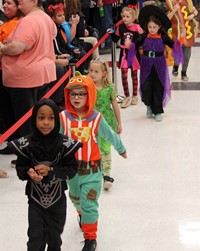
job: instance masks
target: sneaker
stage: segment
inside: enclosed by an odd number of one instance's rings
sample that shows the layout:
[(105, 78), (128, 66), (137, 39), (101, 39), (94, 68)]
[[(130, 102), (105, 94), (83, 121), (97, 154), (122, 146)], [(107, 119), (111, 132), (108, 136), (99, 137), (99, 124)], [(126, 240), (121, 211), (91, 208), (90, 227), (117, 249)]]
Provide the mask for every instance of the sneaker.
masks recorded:
[(95, 251), (96, 250), (97, 244), (96, 240), (85, 239), (85, 243), (83, 248), (82, 251)]
[(114, 183), (114, 179), (109, 176), (105, 176), (103, 177), (104, 181), (103, 187), (105, 190), (109, 190), (112, 186), (113, 181)]
[(153, 113), (151, 107), (149, 106), (147, 106), (146, 117), (149, 118), (153, 117)]
[(81, 220), (82, 216), (79, 214), (78, 213), (77, 220), (80, 228), (82, 231), (82, 227)]
[(176, 66), (174, 66), (172, 71), (172, 75), (175, 77), (179, 76), (178, 75), (178, 67)]
[(131, 98), (129, 97), (125, 97), (122, 102), (121, 104), (121, 108), (127, 108), (130, 104)]
[(182, 72), (181, 75), (181, 79), (184, 81), (188, 81), (189, 79), (186, 73), (187, 72)]
[(17, 160), (12, 160), (11, 162), (11, 166), (12, 168), (16, 168), (16, 164)]
[(155, 117), (156, 121), (158, 122), (162, 121), (162, 115), (160, 114), (156, 114)]
[(119, 95), (117, 97), (117, 103), (122, 103), (123, 100), (125, 98)]
[(131, 105), (137, 105), (138, 103), (138, 97), (137, 96), (133, 96), (132, 98)]

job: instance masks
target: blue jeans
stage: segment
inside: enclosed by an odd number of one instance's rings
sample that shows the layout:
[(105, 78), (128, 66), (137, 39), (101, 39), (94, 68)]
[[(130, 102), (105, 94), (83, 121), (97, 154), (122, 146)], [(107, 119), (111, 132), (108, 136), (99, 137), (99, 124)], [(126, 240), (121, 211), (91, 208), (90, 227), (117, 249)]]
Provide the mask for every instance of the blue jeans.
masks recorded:
[[(99, 10), (99, 8), (97, 7), (95, 7), (94, 14), (94, 24), (95, 28), (97, 28), (99, 32), (99, 40), (105, 34), (108, 28), (110, 28), (113, 23), (112, 12), (112, 4), (107, 4), (109, 5), (104, 5), (104, 17), (100, 17)], [(112, 44), (112, 41), (110, 35), (105, 41), (105, 46), (107, 46), (111, 48)]]

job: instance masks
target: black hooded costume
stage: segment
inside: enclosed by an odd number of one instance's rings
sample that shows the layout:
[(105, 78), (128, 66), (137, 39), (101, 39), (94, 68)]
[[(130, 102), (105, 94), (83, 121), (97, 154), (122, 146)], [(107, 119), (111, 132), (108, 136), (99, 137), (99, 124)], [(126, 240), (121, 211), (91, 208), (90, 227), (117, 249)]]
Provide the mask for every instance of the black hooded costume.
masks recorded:
[[(27, 180), (26, 191), (26, 195), (28, 196), (29, 210), (29, 229), (28, 233), (29, 237), (28, 247), (28, 251), (46, 250), (44, 249), (47, 242), (50, 249), (55, 251), (60, 250), (61, 243), (60, 234), (62, 233), (66, 217), (66, 199), (65, 190), (67, 190), (67, 185), (66, 180), (74, 177), (77, 171), (77, 163), (75, 157), (75, 153), (83, 144), (59, 133), (60, 127), (59, 113), (56, 105), (51, 99), (41, 99), (34, 107), (31, 120), (33, 133), (31, 135), (9, 142), (8, 146), (17, 156), (16, 171), (20, 180)], [(44, 135), (37, 129), (36, 124), (37, 112), (42, 105), (46, 105), (53, 109), (55, 125), (53, 130), (49, 134)], [(37, 182), (31, 179), (27, 173), (30, 168), (33, 168), (39, 164), (44, 164), (50, 167), (53, 167), (41, 181)], [(49, 234), (43, 234), (46, 230)], [(37, 231), (37, 239), (35, 235)], [(44, 248), (40, 249), (44, 244)]]

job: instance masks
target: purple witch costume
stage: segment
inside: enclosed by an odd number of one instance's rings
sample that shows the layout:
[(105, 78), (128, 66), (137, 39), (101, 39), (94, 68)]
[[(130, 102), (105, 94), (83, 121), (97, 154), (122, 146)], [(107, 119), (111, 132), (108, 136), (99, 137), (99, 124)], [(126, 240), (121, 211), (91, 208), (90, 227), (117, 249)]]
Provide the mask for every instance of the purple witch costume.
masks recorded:
[(153, 67), (155, 68), (159, 79), (164, 88), (163, 99), (163, 106), (165, 106), (169, 100), (171, 96), (171, 92), (169, 75), (168, 68), (166, 61), (166, 58), (164, 54), (165, 44), (167, 44), (172, 50), (173, 55), (174, 59), (181, 63), (183, 62), (183, 56), (181, 46), (179, 41), (178, 40), (175, 42), (169, 38), (170, 37), (166, 34), (162, 34), (159, 38), (159, 35), (154, 37), (146, 35), (142, 35), (138, 41), (135, 43), (138, 45), (142, 45), (142, 48), (144, 53), (141, 58), (140, 67), (141, 65), (140, 74), (140, 93), (142, 97), (141, 88), (142, 86), (147, 79), (150, 74)]

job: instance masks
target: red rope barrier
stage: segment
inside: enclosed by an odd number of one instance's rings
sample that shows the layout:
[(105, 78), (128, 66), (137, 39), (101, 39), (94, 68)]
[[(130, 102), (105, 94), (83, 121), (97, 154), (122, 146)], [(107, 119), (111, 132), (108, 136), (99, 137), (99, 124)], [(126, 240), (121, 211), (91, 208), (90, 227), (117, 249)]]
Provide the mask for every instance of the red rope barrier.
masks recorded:
[[(32, 108), (25, 114), (12, 126), (3, 134), (0, 137), (0, 144), (1, 144), (8, 139), (9, 136), (13, 134), (16, 130), (30, 118), (32, 114), (32, 109), (34, 108)], [(49, 98), (63, 83), (71, 74), (71, 69), (66, 72), (66, 73), (49, 91), (45, 94), (43, 98)], [(102, 44), (110, 34), (107, 32), (98, 42), (93, 48), (76, 63), (76, 67), (79, 67), (94, 51), (94, 50)], [(122, 20), (120, 20), (117, 24), (116, 22), (116, 27), (118, 27), (122, 22)]]
[[(0, 140), (0, 144), (1, 144), (11, 135), (23, 124), (31, 117), (32, 113), (32, 108), (12, 126), (3, 134), (1, 135)], [(69, 77), (71, 73), (71, 69), (66, 72), (66, 73), (51, 89), (45, 94), (43, 98), (49, 98), (63, 83), (67, 78), (68, 77)]]

